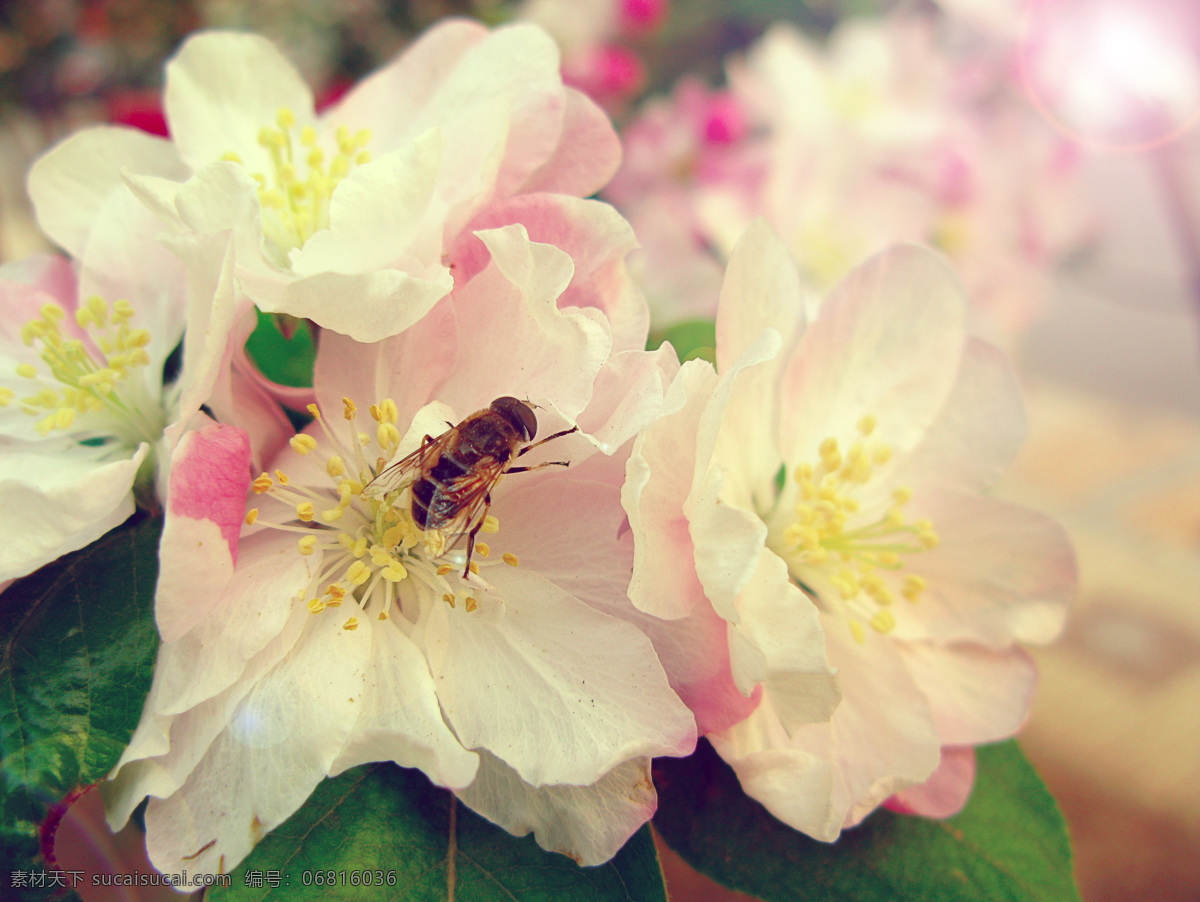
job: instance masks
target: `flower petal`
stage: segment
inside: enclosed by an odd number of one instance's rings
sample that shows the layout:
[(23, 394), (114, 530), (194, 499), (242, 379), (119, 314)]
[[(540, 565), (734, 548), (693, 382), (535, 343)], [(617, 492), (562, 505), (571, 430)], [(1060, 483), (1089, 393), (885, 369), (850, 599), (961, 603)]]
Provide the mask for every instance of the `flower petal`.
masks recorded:
[(626, 479), (620, 496), (634, 537), (634, 563), (628, 596), (639, 610), (668, 619), (683, 617), (705, 604), (704, 589), (696, 572), (694, 545), (683, 509), (692, 487), (696, 448), (695, 437), (704, 408), (718, 380), (710, 365), (702, 361), (685, 362), (667, 390), (659, 418), (638, 435), (626, 466)]
[[(488, 206), (470, 223), (469, 230), (474, 231), (519, 223), (525, 227), (531, 241), (554, 245), (570, 255), (574, 268), (573, 278), (557, 300), (560, 308), (574, 307), (595, 308), (603, 312), (611, 324), (615, 350), (645, 348), (649, 324), (649, 312), (643, 296), (626, 271), (625, 259), (637, 246), (637, 241), (627, 221), (613, 208), (597, 201), (547, 194), (522, 194)], [(456, 283), (461, 284), (488, 265), (489, 257), (481, 239), (465, 232), (451, 252), (455, 267)]]
[(424, 657), (410, 639), (390, 621), (367, 621), (359, 627), (368, 627), (371, 637), (371, 656), (368, 662), (360, 710), (350, 739), (330, 767), (331, 777), (362, 763), (391, 760), (402, 766), (419, 768), (437, 785), (460, 789), (471, 784), (479, 767), (479, 755), (465, 750), (442, 719), (434, 684)]
[(532, 831), (541, 848), (567, 855), (584, 867), (603, 864), (615, 855), (634, 832), (650, 819), (657, 807), (657, 797), (650, 775), (649, 758), (639, 758), (622, 763), (596, 781), (586, 785), (554, 785), (535, 788), (521, 780), (520, 776), (496, 757), (483, 751), (479, 773), (474, 783), (456, 793), (463, 803), (515, 836), (524, 836)]
[[(400, 258), (412, 255), (411, 247), (421, 234), (432, 226), (425, 220), (433, 198), (444, 148), (444, 138), (438, 130), (431, 129), (403, 147), (355, 168), (339, 183), (329, 202), (329, 227), (318, 231), (291, 255), (292, 270), (299, 276), (308, 276), (327, 270), (344, 273), (366, 272), (393, 267)], [(432, 278), (440, 271), (441, 246), (439, 241), (404, 268), (411, 274)]]
[(156, 620), (164, 642), (174, 642), (204, 618), (218, 602), (237, 562), (239, 538), (250, 481), (250, 448), (245, 433), (233, 427), (213, 423), (182, 436), (172, 459), (167, 510), (160, 550), (160, 567), (156, 598)]
[(522, 188), (523, 193), (550, 192), (585, 197), (595, 194), (610, 181), (621, 163), (621, 143), (606, 113), (586, 95), (568, 86), (565, 90), (565, 102), (561, 138), (551, 157), (532, 173)]
[(944, 486), (978, 491), (990, 487), (1014, 458), (1026, 435), (1026, 421), (1020, 391), (1010, 365), (1002, 353), (977, 339), (968, 339), (957, 380), (944, 406), (920, 443), (896, 470), (895, 481), (902, 484), (934, 482)]
[(943, 747), (939, 767), (925, 783), (905, 789), (890, 798), (885, 804), (890, 810), (929, 818), (944, 819), (958, 814), (965, 805), (970, 795), (976, 771), (976, 759), (974, 747)]
[(114, 191), (123, 190), (122, 173), (127, 171), (176, 180), (186, 179), (187, 170), (171, 142), (135, 129), (101, 126), (75, 133), (36, 161), (30, 170), (28, 188), (42, 231), (75, 257), (81, 256), (99, 210)]
[(539, 404), (551, 406), (570, 422), (589, 402), (595, 378), (612, 348), (609, 330), (601, 315), (591, 310), (559, 310), (557, 300), (573, 276), (572, 262), (565, 253), (549, 245), (530, 241), (523, 226), (515, 225), (478, 233), (492, 255), (492, 265), (454, 293), (455, 310), (460, 323), (458, 364), (438, 396), (456, 410), (468, 412), (484, 407), (501, 394), (535, 399)]
[(790, 735), (803, 725), (828, 721), (841, 700), (838, 684), (826, 658), (824, 633), (814, 603), (791, 582), (785, 563), (769, 549), (761, 548), (753, 575), (734, 601), (739, 618), (728, 627), (730, 660), (734, 679), (743, 694), (749, 695), (754, 686), (761, 684), (786, 732)]
[(301, 643), (241, 700), (227, 729), (218, 736), (179, 790), (166, 799), (152, 798), (146, 810), (147, 849), (152, 862), (164, 873), (177, 873), (185, 869), (211, 874), (237, 866), (260, 838), (295, 813), (329, 769), (348, 737), (358, 712), (370, 639), (365, 633), (343, 629), (344, 617), (323, 615), (312, 617)]
[(106, 463), (97, 462), (95, 452), (71, 442), (46, 441), (33, 443), (6, 441), (0, 458), (0, 508), (21, 525), (10, 530), (0, 548), (0, 581), (25, 576), (66, 553), (83, 548), (128, 518), (134, 511), (132, 488), (137, 474), (151, 447), (143, 442), (130, 458)]
[(797, 268), (783, 241), (765, 220), (757, 219), (747, 230), (731, 253), (726, 269), (716, 321), (717, 367), (723, 373), (755, 342), (766, 328), (773, 328), (783, 337), (783, 348), (789, 349), (805, 330), (804, 302)]
[(1008, 738), (1015, 734), (1028, 718), (1037, 676), (1035, 664), (1026, 652), (1018, 648), (998, 650), (966, 644), (936, 645), (929, 643), (903, 643), (901, 647), (908, 667), (931, 706), (941, 743), (946, 746), (972, 746)]
[(270, 41), (253, 33), (200, 32), (189, 38), (167, 65), (164, 108), (173, 140), (187, 163), (194, 171), (232, 151), (238, 154), (250, 172), (270, 172), (269, 154), (257, 141), (263, 126), (275, 126), (280, 109), (289, 109), (301, 125), (313, 120), (313, 101), (311, 92), (297, 71)]
[(629, 758), (660, 754), (685, 755), (695, 744), (693, 718), (669, 686), (649, 640), (635, 626), (591, 609), (522, 565), (489, 574), (503, 598), (502, 608), (491, 612), (486, 601), (472, 614), (437, 603), (414, 637), (425, 650), (445, 714), (466, 748), (485, 748), (514, 768), (525, 781), (536, 787), (556, 783), (588, 784)]
[(914, 517), (930, 518), (941, 541), (937, 547), (911, 557), (908, 568), (925, 579), (927, 586), (917, 605), (909, 607), (897, 619), (896, 638), (943, 641), (972, 641), (1000, 648), (1016, 641), (1043, 643), (1053, 640), (1062, 628), (1067, 609), (1078, 588), (1075, 555), (1065, 530), (1058, 523), (1036, 512), (989, 496), (917, 485), (908, 512)]
[(879, 254), (852, 271), (825, 301), (791, 357), (780, 388), (781, 434), (785, 461), (808, 460), (825, 436), (852, 436), (860, 419), (868, 413), (877, 419), (877, 434), (888, 441), (898, 457), (915, 446), (941, 409), (953, 385), (962, 351), (966, 299), (955, 275), (937, 255), (925, 248), (901, 245)]

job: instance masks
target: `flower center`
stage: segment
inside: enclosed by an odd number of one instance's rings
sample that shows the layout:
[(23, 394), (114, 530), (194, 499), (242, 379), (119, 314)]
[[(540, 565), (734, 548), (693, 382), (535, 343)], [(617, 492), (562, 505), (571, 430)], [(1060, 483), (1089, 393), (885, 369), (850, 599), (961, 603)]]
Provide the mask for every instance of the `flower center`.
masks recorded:
[[(286, 264), (288, 250), (302, 246), (315, 232), (329, 227), (329, 204), (335, 189), (354, 167), (369, 162), (372, 156), (366, 148), (372, 137), (366, 128), (352, 134), (347, 126), (339, 126), (335, 135), (337, 150), (330, 159), (319, 145), (316, 130), (310, 125), (297, 129), (295, 115), (290, 109), (283, 108), (278, 113), (275, 125), (262, 127), (257, 140), (269, 153), (271, 167), (268, 173), (256, 172), (251, 174), (259, 184), (258, 194), (263, 213), (264, 234), (279, 253), (281, 264)], [(224, 154), (224, 159), (242, 163), (236, 152)]]
[[(311, 434), (297, 434), (291, 441), (291, 448), (302, 457), (325, 450), (324, 471), (329, 486), (298, 486), (281, 470), (259, 476), (251, 486), (254, 493), (267, 495), (291, 511), (276, 522), (260, 521), (257, 507), (247, 513), (246, 524), (261, 522), (273, 528), (298, 533), (297, 553), (321, 557), (303, 597), (313, 615), (351, 602), (358, 613), (386, 621), (395, 609), (415, 623), (419, 605), (423, 599), (439, 598), (454, 608), (461, 598), (468, 613), (478, 608), (477, 562), (470, 562), (470, 578), (463, 579), (463, 563), (447, 561), (447, 540), (455, 538), (433, 529), (422, 530), (412, 518), (410, 485), (385, 493), (364, 493), (364, 488), (386, 467), (401, 441), (395, 403), (389, 398), (369, 407), (375, 425), (374, 434), (357, 430), (358, 408), (350, 398), (343, 398), (344, 416), (349, 424), (350, 442), (344, 442), (330, 429), (316, 404), (308, 405), (326, 440), (327, 449)], [(487, 516), (480, 532), (495, 533), (500, 528), (496, 517)], [(473, 555), (486, 559), (492, 551), (485, 542), (476, 542)], [(359, 626), (357, 614), (342, 625), (351, 631)], [(501, 560), (512, 566), (519, 565), (516, 556), (506, 553)]]
[(817, 463), (799, 463), (792, 475), (798, 488), (793, 518), (772, 544), (788, 564), (793, 577), (816, 596), (825, 609), (843, 616), (857, 642), (865, 641), (864, 622), (880, 633), (889, 633), (896, 625), (891, 608), (897, 593), (910, 602), (917, 602), (926, 585), (923, 577), (905, 570), (908, 556), (936, 547), (939, 539), (930, 520), (909, 521), (902, 509), (913, 493), (906, 485), (893, 488), (886, 502), (873, 502), (876, 517), (860, 510), (859, 497), (883, 497), (876, 469), (887, 463), (893, 453), (889, 445), (873, 438), (875, 418), (867, 415), (858, 423), (858, 435), (845, 451), (835, 437), (826, 438), (819, 446)]
[(58, 304), (46, 303), (40, 310), (40, 318), (27, 322), (20, 331), (23, 343), (36, 350), (44, 366), (28, 362), (18, 365), (16, 373), (36, 386), (34, 393), (18, 398), (12, 389), (0, 387), (0, 406), (7, 406), (16, 401), (25, 413), (39, 418), (35, 428), (43, 436), (60, 429), (79, 441), (103, 442), (117, 436), (125, 447), (135, 446), (141, 441), (156, 441), (165, 425), (161, 402), (152, 397), (142, 371), (151, 361), (146, 349), (152, 338), (148, 330), (130, 327), (136, 312), (128, 300), (117, 300), (111, 307), (100, 297), (91, 297), (77, 309), (75, 318), (88, 340), (62, 334), (61, 324), (68, 314)]

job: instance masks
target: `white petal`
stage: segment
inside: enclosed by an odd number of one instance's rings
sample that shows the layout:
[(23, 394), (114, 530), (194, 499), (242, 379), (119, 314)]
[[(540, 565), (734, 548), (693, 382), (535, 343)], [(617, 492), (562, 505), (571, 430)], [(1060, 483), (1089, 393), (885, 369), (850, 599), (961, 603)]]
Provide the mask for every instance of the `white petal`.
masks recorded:
[(669, 686), (649, 640), (636, 627), (591, 609), (520, 565), (491, 575), (504, 600), (501, 610), (484, 611), (496, 601), (480, 601), (480, 610), (472, 613), (438, 603), (428, 615), (420, 635), (413, 636), (425, 651), (446, 716), (466, 748), (485, 748), (517, 770), (522, 779), (536, 787), (552, 783), (589, 784), (620, 763), (633, 757), (687, 753), (695, 743), (693, 718)]
[(763, 804), (771, 814), (789, 826), (822, 841), (831, 841), (838, 836), (848, 802), (830, 748), (831, 728), (827, 725), (814, 725), (804, 729), (804, 742), (791, 743), (773, 711), (765, 698), (750, 716), (727, 730), (709, 735), (710, 743), (734, 770), (745, 793)]
[(517, 773), (495, 757), (483, 752), (478, 778), (468, 787), (455, 793), (463, 803), (517, 837), (532, 832), (541, 848), (566, 855), (584, 866), (600, 865), (612, 858), (624, 844), (653, 814), (657, 806), (657, 796), (650, 776), (649, 759), (641, 758), (622, 763), (592, 784), (578, 786), (565, 784), (535, 788), (524, 782)]
[(729, 626), (730, 661), (734, 678), (743, 694), (749, 695), (755, 685), (761, 684), (785, 730), (790, 734), (805, 724), (827, 721), (840, 701), (838, 684), (826, 658), (824, 635), (814, 603), (791, 582), (785, 563), (767, 548), (761, 548), (754, 574), (735, 600), (739, 620)]
[(934, 482), (941, 486), (977, 490), (990, 487), (1014, 458), (1026, 434), (1026, 422), (1020, 391), (1014, 374), (1004, 354), (976, 339), (970, 339), (965, 348), (957, 381), (943, 408), (914, 452), (898, 467), (894, 480), (902, 484)]
[(286, 313), (301, 318), (311, 319), (324, 327), (349, 336), (360, 342), (371, 342), (399, 333), (415, 324), (443, 297), (453, 289), (453, 279), (445, 269), (429, 279), (412, 277), (398, 270), (381, 270), (350, 275), (333, 272), (325, 272), (295, 281), (281, 282), (275, 279), (256, 280), (242, 274), (240, 282), (262, 310), (271, 313)]
[(409, 638), (390, 621), (367, 621), (358, 628), (369, 628), (372, 643), (359, 714), (348, 744), (330, 766), (331, 777), (362, 763), (391, 760), (402, 766), (419, 768), (437, 785), (460, 789), (472, 783), (479, 766), (479, 755), (465, 750), (443, 721), (433, 681), (424, 658)]
[(930, 702), (942, 745), (975, 745), (1005, 739), (1015, 734), (1025, 721), (1030, 711), (1036, 679), (1036, 667), (1026, 651), (1015, 648), (1000, 651), (966, 644), (936, 645), (925, 643), (900, 643), (910, 672)]
[(730, 255), (721, 292), (716, 325), (718, 370), (724, 373), (755, 342), (766, 328), (773, 328), (782, 336), (784, 349), (789, 349), (806, 328), (798, 270), (788, 250), (772, 227), (764, 219), (758, 219), (748, 228)]
[(626, 480), (622, 489), (622, 505), (627, 513), (634, 539), (634, 565), (628, 594), (636, 608), (656, 616), (674, 619), (688, 614), (706, 601), (696, 570), (694, 546), (683, 507), (692, 488), (696, 449), (695, 436), (703, 410), (718, 380), (710, 365), (702, 361), (685, 362), (666, 392), (660, 417), (636, 438), (626, 469)]
[(167, 66), (164, 106), (172, 136), (183, 158), (194, 171), (229, 152), (236, 152), (251, 172), (269, 172), (269, 155), (258, 143), (259, 131), (265, 126), (275, 126), (279, 110), (289, 108), (300, 126), (313, 120), (312, 94), (296, 70), (270, 41), (255, 34), (228, 32), (201, 32), (188, 39)]
[(809, 326), (785, 370), (780, 399), (782, 448), (786, 461), (813, 459), (820, 441), (832, 435), (843, 441), (854, 435), (857, 422), (867, 413), (877, 418), (877, 435), (890, 443), (898, 458), (916, 445), (943, 405), (956, 378), (964, 340), (965, 295), (957, 279), (941, 258), (927, 249), (914, 246), (899, 246), (880, 254), (853, 270), (821, 306), (817, 320)]
[(0, 506), (15, 525), (0, 545), (0, 580), (24, 576), (66, 553), (85, 547), (128, 518), (134, 511), (132, 487), (138, 471), (151, 448), (143, 442), (130, 458), (104, 463), (96, 462), (94, 451), (69, 442), (48, 441), (35, 443), (5, 442), (0, 457)]
[(329, 611), (312, 617), (302, 641), (241, 700), (227, 729), (219, 735), (179, 790), (166, 799), (152, 799), (146, 811), (147, 849), (151, 860), (162, 872), (177, 873), (185, 869), (211, 873), (235, 867), (263, 835), (276, 827), (299, 808), (330, 767), (349, 736), (361, 702), (365, 666), (369, 656), (369, 636), (342, 628), (348, 615)]
[(925, 578), (927, 587), (916, 604), (897, 614), (897, 638), (977, 642), (994, 647), (1004, 647), (1015, 641), (1044, 643), (1053, 640), (1061, 630), (1069, 605), (1077, 592), (1077, 571), (1073, 547), (1060, 524), (1034, 511), (987, 496), (917, 484), (905, 513), (914, 518), (930, 518), (940, 539), (938, 547), (910, 556), (907, 568)]
[[(156, 606), (159, 619), (165, 619), (164, 610), (171, 606), (170, 623), (184, 625), (196, 621), (178, 640), (164, 643), (155, 672), (159, 686), (156, 710), (164, 714), (175, 714), (190, 709), (244, 679), (249, 662), (282, 633), (295, 607), (302, 605), (304, 599), (297, 600), (311, 580), (313, 561), (297, 553), (294, 542), (270, 532), (262, 532), (241, 542), (237, 569), (214, 598), (189, 593), (188, 578), (203, 586), (199, 565), (189, 563), (186, 558), (165, 557)], [(190, 610), (179, 611), (189, 603), (205, 612), (203, 618), (188, 617)]]
[(179, 401), (174, 421), (165, 430), (169, 444), (174, 445), (202, 405), (209, 401), (222, 364), (226, 361), (234, 313), (233, 247), (227, 232), (209, 235), (184, 234), (170, 237), (166, 242), (183, 260), (188, 273), (186, 310), (187, 327), (184, 333), (182, 365), (178, 381)]
[[(434, 128), (404, 147), (355, 168), (338, 185), (329, 203), (329, 227), (317, 232), (291, 256), (292, 268), (297, 275), (306, 276), (329, 270), (347, 274), (395, 267), (422, 229), (431, 227), (424, 221), (436, 187), (444, 145), (443, 135)], [(433, 253), (413, 275), (427, 276), (431, 267), (440, 263), (440, 243), (431, 249)]]
[(99, 210), (114, 191), (123, 190), (122, 173), (128, 171), (174, 180), (186, 179), (187, 170), (171, 142), (135, 129), (101, 126), (76, 133), (42, 156), (31, 168), (28, 183), (29, 192), (41, 227), (50, 238), (74, 256), (80, 256)]
[(174, 644), (160, 644), (153, 682), (137, 728), (108, 780), (101, 785), (111, 828), (118, 829), (147, 795), (166, 798), (179, 789), (216, 738), (228, 725), (234, 712), (248, 693), (294, 646), (306, 627), (310, 616), (306, 608), (292, 604), (287, 611), (287, 621), (244, 666), (239, 662), (236, 681), (225, 679), (228, 688), (179, 714), (164, 714), (161, 708), (172, 700), (171, 671), (186, 675), (196, 661), (189, 659), (189, 649), (181, 649)]
[[(699, 421), (696, 457), (696, 477), (684, 508), (695, 549), (696, 570), (706, 594), (719, 614), (733, 623), (738, 618), (733, 602), (754, 572), (767, 536), (767, 527), (756, 511), (762, 499), (755, 497), (752, 485), (773, 483), (776, 467), (767, 421), (754, 420), (745, 424), (745, 430), (736, 436), (728, 432), (725, 420), (733, 416), (732, 401), (743, 381), (754, 381), (755, 369), (769, 370), (780, 347), (780, 336), (774, 329), (766, 329), (729, 370), (723, 374)], [(769, 459), (770, 464), (752, 464), (729, 447), (743, 441), (752, 457)]]

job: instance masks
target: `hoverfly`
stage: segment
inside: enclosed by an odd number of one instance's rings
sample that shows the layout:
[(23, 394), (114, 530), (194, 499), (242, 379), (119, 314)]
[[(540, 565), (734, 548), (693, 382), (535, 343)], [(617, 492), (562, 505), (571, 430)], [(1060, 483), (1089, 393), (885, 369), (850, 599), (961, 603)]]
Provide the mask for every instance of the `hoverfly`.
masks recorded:
[(453, 536), (451, 547), (465, 535), (468, 541), (463, 578), (468, 576), (476, 537), (490, 509), (492, 490), (503, 475), (534, 470), (549, 466), (569, 466), (569, 461), (548, 461), (532, 466), (509, 466), (509, 462), (548, 442), (578, 431), (578, 426), (557, 432), (536, 442), (537, 420), (530, 404), (513, 397), (505, 396), (496, 399), (485, 409), (474, 412), (436, 438), (426, 435), (418, 449), (380, 472), (363, 490), (372, 494), (385, 495), (407, 486), (411, 487), (411, 516), (421, 530), (435, 530)]

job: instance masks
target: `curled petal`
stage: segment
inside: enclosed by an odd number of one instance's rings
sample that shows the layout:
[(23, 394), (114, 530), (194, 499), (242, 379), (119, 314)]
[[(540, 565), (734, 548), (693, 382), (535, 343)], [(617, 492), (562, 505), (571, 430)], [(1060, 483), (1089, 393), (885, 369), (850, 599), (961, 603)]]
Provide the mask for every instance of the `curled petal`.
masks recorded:
[(540, 847), (566, 855), (585, 867), (603, 864), (615, 855), (634, 832), (650, 819), (657, 807), (657, 797), (650, 775), (649, 758), (640, 758), (622, 763), (595, 781), (586, 785), (558, 784), (535, 788), (524, 782), (515, 771), (485, 751), (481, 756), (479, 774), (470, 786), (457, 792), (459, 800), (517, 837), (533, 832)]

